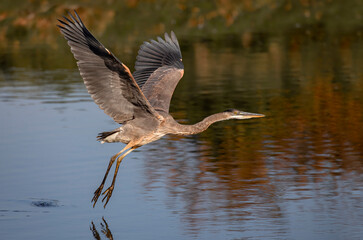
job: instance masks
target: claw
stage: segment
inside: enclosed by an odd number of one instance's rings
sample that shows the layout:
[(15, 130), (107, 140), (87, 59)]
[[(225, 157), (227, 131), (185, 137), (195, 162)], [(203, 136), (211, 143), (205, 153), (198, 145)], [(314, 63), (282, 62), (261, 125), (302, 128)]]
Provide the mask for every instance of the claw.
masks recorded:
[(101, 194), (104, 195), (105, 195), (102, 200), (103, 203), (106, 198), (106, 201), (104, 205), (104, 209), (105, 208), (108, 202), (112, 195), (114, 187), (112, 183), (112, 185)]
[[(114, 175), (111, 186), (102, 193), (102, 195), (105, 195), (102, 200), (103, 203), (106, 198), (106, 201), (104, 205), (104, 209), (112, 195), (116, 178), (120, 163), (125, 156), (137, 148), (138, 147), (132, 146), (135, 142), (130, 142), (129, 144), (125, 146), (125, 148), (111, 158), (103, 180), (101, 184), (98, 189), (94, 192), (94, 196), (90, 202), (94, 202), (93, 207), (94, 207), (100, 196), (105, 182), (110, 169), (112, 166), (114, 161), (117, 159), (117, 162)], [(121, 152), (122, 153), (124, 154), (120, 156)], [(123, 151), (128, 150), (125, 152)]]
[(105, 185), (101, 184), (98, 189), (94, 192), (94, 196), (91, 201), (92, 202), (94, 202), (93, 206), (94, 208), (96, 204), (98, 200), (98, 199), (102, 192), (102, 190), (104, 186)]

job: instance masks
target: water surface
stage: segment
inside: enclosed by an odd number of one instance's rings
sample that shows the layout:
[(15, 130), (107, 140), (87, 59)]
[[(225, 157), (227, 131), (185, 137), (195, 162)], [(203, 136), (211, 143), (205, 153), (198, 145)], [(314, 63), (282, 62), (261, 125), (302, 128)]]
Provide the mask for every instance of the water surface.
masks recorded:
[[(1, 49), (2, 59), (0, 73), (0, 190), (0, 233), (3, 239), (107, 239), (104, 230), (115, 239), (359, 239), (363, 237), (363, 114), (362, 40), (359, 34), (333, 33), (324, 32), (317, 38), (303, 31), (296, 30), (285, 34), (252, 33), (248, 36), (232, 35), (223, 36), (218, 39), (199, 39), (180, 37), (186, 74), (176, 89), (171, 105), (171, 115), (185, 124), (195, 123), (210, 114), (230, 108), (265, 114), (266, 118), (241, 121), (229, 121), (217, 123), (200, 135), (187, 137), (169, 136), (136, 150), (123, 161), (118, 176), (114, 193), (106, 209), (99, 204), (93, 209), (90, 201), (104, 174), (110, 157), (122, 148), (122, 144), (98, 144), (95, 136), (100, 132), (114, 129), (118, 126), (94, 104), (85, 89), (73, 59), (66, 45), (53, 50), (47, 46), (27, 46)], [(136, 44), (127, 51), (120, 51), (119, 57), (133, 70)]]

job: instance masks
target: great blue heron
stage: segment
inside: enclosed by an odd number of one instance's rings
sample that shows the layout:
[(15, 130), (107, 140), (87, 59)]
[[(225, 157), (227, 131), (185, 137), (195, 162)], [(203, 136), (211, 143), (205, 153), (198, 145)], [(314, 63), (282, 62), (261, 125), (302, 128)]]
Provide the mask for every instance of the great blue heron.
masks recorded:
[(169, 113), (169, 107), (172, 95), (177, 84), (182, 77), (184, 72), (181, 53), (178, 41), (173, 31), (170, 36), (165, 32), (165, 39), (158, 37), (156, 41), (144, 42), (139, 50), (135, 66), (136, 71), (132, 74), (127, 66), (120, 61), (89, 32), (75, 10), (74, 16), (69, 12), (70, 19), (64, 16), (64, 20), (57, 19), (62, 24), (58, 26), (67, 41), (76, 60), (81, 75), (89, 93), (99, 107), (116, 122), (123, 125), (113, 131), (103, 132), (98, 135), (98, 140), (102, 142), (121, 142), (127, 145), (110, 159), (109, 164), (101, 184), (94, 194), (93, 200), (95, 206), (104, 186), (108, 174), (115, 160), (117, 159), (116, 166), (111, 186), (102, 193), (104, 197), (102, 202), (107, 198), (104, 207), (106, 207), (114, 189), (116, 178), (120, 163), (125, 156), (137, 148), (141, 146), (157, 140), (167, 134), (186, 135), (196, 134), (205, 130), (212, 124), (216, 122), (231, 119), (246, 119), (260, 117), (265, 115), (231, 109), (212, 115), (193, 125), (180, 125)]

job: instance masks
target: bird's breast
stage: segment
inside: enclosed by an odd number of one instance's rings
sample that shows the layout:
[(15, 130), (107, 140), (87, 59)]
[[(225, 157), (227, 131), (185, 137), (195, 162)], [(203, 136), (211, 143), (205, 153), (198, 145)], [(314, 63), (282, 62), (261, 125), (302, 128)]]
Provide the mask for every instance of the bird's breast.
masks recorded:
[(157, 140), (163, 137), (164, 135), (165, 137), (165, 134), (160, 132), (154, 132), (152, 133), (147, 135), (143, 137), (140, 143), (140, 145), (144, 145)]

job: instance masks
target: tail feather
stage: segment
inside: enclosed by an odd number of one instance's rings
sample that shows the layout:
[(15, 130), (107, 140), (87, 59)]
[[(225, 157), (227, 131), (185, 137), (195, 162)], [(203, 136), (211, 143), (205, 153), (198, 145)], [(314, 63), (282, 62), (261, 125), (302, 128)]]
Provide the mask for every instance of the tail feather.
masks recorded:
[(114, 130), (112, 131), (102, 132), (98, 134), (97, 139), (99, 141), (104, 142), (106, 138), (113, 134), (118, 132), (118, 130)]

